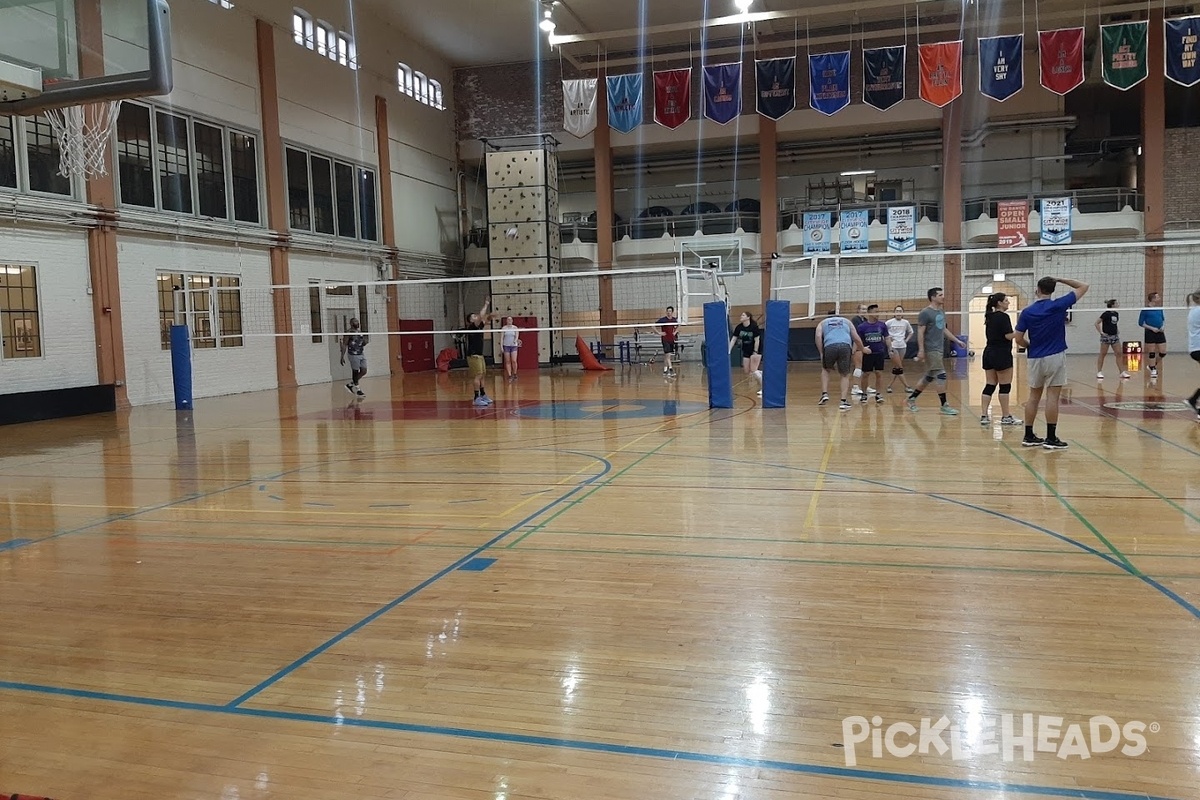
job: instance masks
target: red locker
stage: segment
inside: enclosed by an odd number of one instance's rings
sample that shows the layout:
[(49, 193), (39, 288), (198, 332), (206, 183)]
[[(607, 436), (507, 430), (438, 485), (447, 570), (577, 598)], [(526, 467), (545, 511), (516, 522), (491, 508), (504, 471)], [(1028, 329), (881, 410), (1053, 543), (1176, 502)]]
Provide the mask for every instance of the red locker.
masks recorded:
[(539, 336), (537, 331), (524, 329), (537, 327), (538, 321), (537, 317), (514, 317), (514, 324), (522, 329), (519, 336), (522, 345), (518, 350), (518, 358), (517, 362), (519, 370), (538, 370), (540, 358), (538, 340)]
[(399, 324), (400, 332), (419, 331), (428, 331), (428, 334), (420, 334), (404, 333), (401, 337), (401, 359), (402, 371), (406, 373), (413, 372), (429, 371), (435, 369), (435, 359), (433, 329), (433, 320), (408, 320), (400, 319)]

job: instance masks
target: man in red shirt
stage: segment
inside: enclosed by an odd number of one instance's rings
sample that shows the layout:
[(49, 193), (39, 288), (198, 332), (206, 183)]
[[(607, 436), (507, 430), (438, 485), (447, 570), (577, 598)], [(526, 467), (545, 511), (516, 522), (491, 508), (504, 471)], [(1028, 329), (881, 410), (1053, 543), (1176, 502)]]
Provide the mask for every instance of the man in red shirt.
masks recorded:
[(657, 320), (653, 329), (661, 338), (665, 364), (663, 372), (668, 377), (675, 377), (673, 361), (676, 350), (676, 334), (678, 327), (676, 314), (674, 306), (667, 306), (665, 315)]

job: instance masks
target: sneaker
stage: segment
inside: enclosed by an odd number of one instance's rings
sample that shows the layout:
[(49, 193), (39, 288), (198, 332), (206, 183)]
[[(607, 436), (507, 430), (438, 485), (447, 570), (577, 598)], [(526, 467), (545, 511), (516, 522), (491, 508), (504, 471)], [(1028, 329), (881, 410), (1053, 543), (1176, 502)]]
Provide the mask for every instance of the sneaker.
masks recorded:
[(1068, 448), (1068, 444), (1056, 437), (1046, 439), (1043, 443), (1043, 448), (1049, 450), (1062, 450)]
[(1105, 376), (1102, 372), (1098, 372), (1095, 377), (1099, 380), (1103, 380)]
[(355, 393), (358, 398), (365, 398), (365, 392), (359, 387), (355, 387)]
[(822, 393), (818, 402), (818, 406), (822, 406), (829, 402), (829, 395), (826, 393)]
[(485, 395), (480, 397), (484, 401), (484, 405), (489, 406), (493, 405), (493, 400)]
[(487, 407), (488, 403), (485, 397), (477, 397), (472, 401), (473, 407)]
[(1131, 378), (1131, 377), (1130, 373), (1126, 371), (1122, 371), (1120, 378), (1126, 380)]
[(876, 389), (872, 387), (868, 387), (867, 392), (869, 394), (878, 394), (877, 390)]
[(850, 392), (854, 395), (858, 395), (862, 394), (862, 392), (861, 388), (857, 386), (853, 386)]
[(910, 398), (906, 404), (909, 411), (915, 412), (919, 410), (917, 405), (915, 401)]
[(1035, 435), (1033, 436), (1026, 435), (1022, 441), (1022, 447), (1040, 447), (1045, 444), (1045, 440)]
[(666, 367), (664, 367), (663, 370), (663, 374), (666, 375), (669, 371), (670, 370)]
[(940, 413), (947, 416), (956, 416), (960, 413), (955, 409), (947, 405), (940, 406)]
[(1014, 426), (1022, 423), (1011, 415), (1005, 415), (1001, 420), (1001, 425)]
[(1200, 399), (1198, 399), (1199, 396), (1194, 396), (1186, 399), (1185, 401), (1200, 417)]
[(893, 388), (889, 386), (886, 390), (887, 393), (893, 393)]
[(867, 403), (869, 398), (866, 394), (863, 394), (860, 398), (860, 402), (861, 404), (865, 404)]
[(353, 383), (348, 383), (344, 385), (346, 389), (350, 394), (355, 395), (356, 391), (355, 387)]
[(763, 382), (763, 374), (762, 370), (754, 370), (754, 376), (761, 386)]
[(1150, 368), (1149, 373), (1151, 378), (1156, 378), (1158, 374), (1158, 372), (1157, 368)]
[(839, 406), (839, 410), (844, 411), (851, 409), (852, 407), (851, 403), (845, 399), (841, 399)]
[(763, 396), (763, 392), (764, 391), (760, 390), (758, 391), (757, 392), (757, 396), (761, 397)]
[(982, 415), (980, 418), (980, 423), (981, 427), (985, 427), (990, 425), (991, 421), (990, 417), (986, 415)]
[(882, 395), (876, 395), (875, 399), (877, 404), (881, 404), (885, 402), (885, 401)]

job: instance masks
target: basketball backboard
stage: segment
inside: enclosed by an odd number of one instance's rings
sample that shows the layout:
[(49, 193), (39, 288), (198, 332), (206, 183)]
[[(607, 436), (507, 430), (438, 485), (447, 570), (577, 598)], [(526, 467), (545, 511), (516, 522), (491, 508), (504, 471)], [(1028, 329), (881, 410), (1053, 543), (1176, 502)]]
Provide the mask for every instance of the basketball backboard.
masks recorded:
[(31, 114), (49, 108), (170, 93), (172, 86), (170, 35), (170, 10), (165, 0), (0, 0), (0, 114)]

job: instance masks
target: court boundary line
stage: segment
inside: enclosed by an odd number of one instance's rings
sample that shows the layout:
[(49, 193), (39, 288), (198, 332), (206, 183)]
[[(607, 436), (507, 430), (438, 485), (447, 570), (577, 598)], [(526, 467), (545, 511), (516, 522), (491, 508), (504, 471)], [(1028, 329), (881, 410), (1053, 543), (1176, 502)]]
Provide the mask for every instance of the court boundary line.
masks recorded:
[(1200, 522), (1200, 517), (1179, 505), (1172, 499), (1162, 494), (1102, 455), (1092, 450), (1076, 439), (1074, 443), (1083, 450), (1107, 465), (1134, 483), (1152, 494), (1160, 500), (1164, 501), (1175, 509), (1194, 521)]
[(195, 712), (400, 732), (536, 747), (542, 747), (701, 764), (778, 771), (816, 776), (919, 786), (1012, 793), (1033, 796), (1076, 798), (1080, 800), (1178, 800), (1182, 799), (1139, 792), (1017, 784), (884, 771), (767, 759), (726, 756), (691, 751), (476, 729), (349, 717), (339, 717), (281, 710), (181, 701), (0, 680), (0, 690)]

